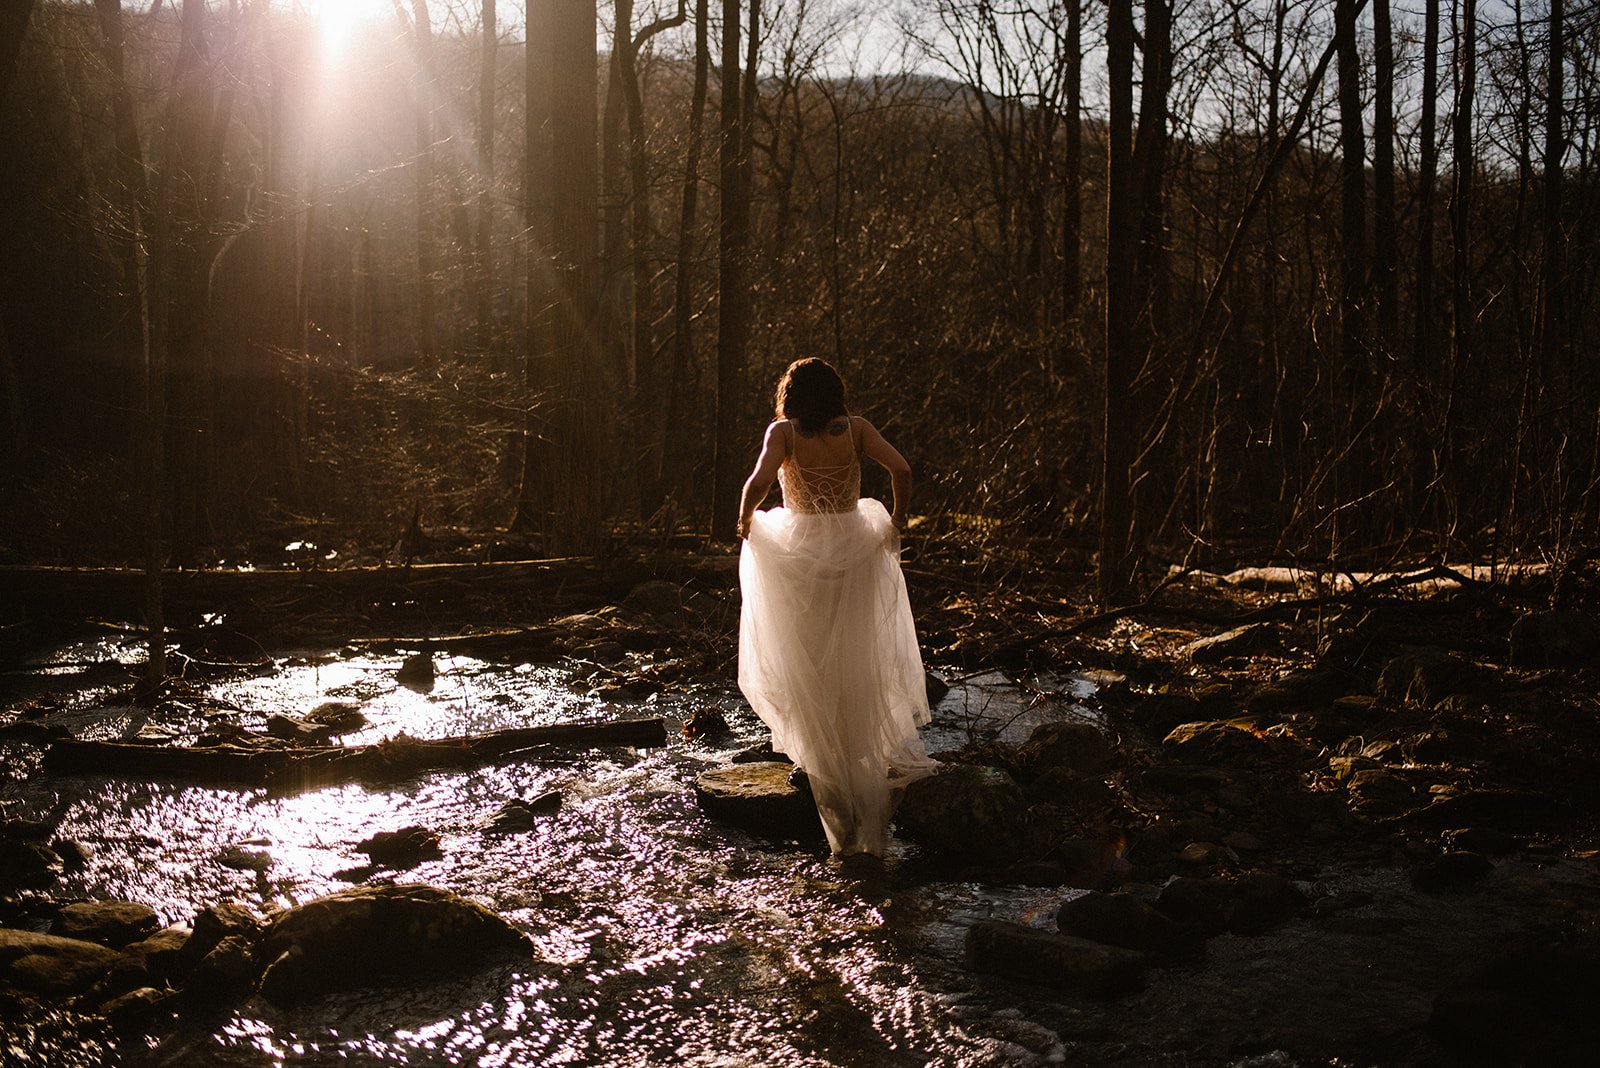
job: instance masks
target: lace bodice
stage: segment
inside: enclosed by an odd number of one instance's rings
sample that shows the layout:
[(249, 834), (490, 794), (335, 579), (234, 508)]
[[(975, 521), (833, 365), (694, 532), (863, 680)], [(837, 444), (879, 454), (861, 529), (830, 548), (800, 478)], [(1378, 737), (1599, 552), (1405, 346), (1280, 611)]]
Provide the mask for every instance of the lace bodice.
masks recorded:
[(840, 513), (854, 510), (860, 497), (861, 469), (859, 458), (854, 458), (845, 464), (801, 468), (791, 457), (779, 468), (778, 477), (782, 489), (785, 506), (792, 511), (800, 513)]

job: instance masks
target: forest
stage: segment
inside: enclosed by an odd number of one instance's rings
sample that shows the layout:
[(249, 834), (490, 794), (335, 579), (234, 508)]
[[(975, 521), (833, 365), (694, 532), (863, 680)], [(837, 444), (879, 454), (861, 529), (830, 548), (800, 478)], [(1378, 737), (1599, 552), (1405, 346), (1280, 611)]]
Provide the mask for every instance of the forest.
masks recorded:
[(867, 412), (917, 461), (923, 529), (964, 554), (1080, 555), (1112, 602), (1172, 562), (1244, 558), (1343, 565), (1404, 560), (1564, 559), (1594, 539), (1600, 442), (1593, 350), (1597, 240), (1596, 12), (1561, 4), (1213, 2), (1090, 5), (912, 0), (858, 48), (865, 10), (813, 1), (587, 5), (413, 1), (335, 18), (307, 3), (10, 3), (0, 39), (3, 265), (4, 558), (20, 563), (272, 564), (290, 543), (316, 545), (331, 564), (379, 559), (409, 526), (506, 533), (532, 553), (592, 552), (601, 543), (726, 537), (777, 371), (800, 354), (835, 360)]
[[(265, 1063), (1208, 1066), (1589, 1064), (1600, 1031), (1600, 405), (1600, 6), (1533, 0), (0, 0), (0, 1062), (54, 1067)], [(787, 447), (811, 503), (751, 512), (778, 375), (805, 356), (831, 361), (887, 445), (835, 409)]]

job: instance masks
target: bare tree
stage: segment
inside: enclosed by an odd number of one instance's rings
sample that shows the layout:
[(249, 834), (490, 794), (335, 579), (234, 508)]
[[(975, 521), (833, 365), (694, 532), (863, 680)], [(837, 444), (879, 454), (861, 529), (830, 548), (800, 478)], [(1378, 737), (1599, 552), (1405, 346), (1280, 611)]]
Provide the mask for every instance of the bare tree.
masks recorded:
[(1103, 459), (1096, 587), (1099, 602), (1108, 604), (1124, 595), (1129, 579), (1130, 475), (1134, 429), (1129, 424), (1128, 394), (1135, 358), (1131, 326), (1139, 310), (1133, 286), (1137, 237), (1135, 177), (1132, 166), (1132, 94), (1134, 31), (1131, 0), (1108, 0), (1107, 55), (1109, 107), (1107, 162), (1105, 348), (1103, 375), (1104, 403), (1102, 434)]
[[(739, 0), (724, 0), (721, 69), (719, 173), (721, 181), (719, 256), (719, 314), (715, 449), (713, 486), (712, 537), (723, 540), (733, 538), (738, 509), (737, 494), (748, 428), (742, 425), (745, 358), (750, 326), (750, 301), (748, 269), (749, 212), (748, 159), (748, 116), (744, 107), (746, 87), (741, 77)], [(750, 39), (759, 42), (760, 0), (750, 0)]]

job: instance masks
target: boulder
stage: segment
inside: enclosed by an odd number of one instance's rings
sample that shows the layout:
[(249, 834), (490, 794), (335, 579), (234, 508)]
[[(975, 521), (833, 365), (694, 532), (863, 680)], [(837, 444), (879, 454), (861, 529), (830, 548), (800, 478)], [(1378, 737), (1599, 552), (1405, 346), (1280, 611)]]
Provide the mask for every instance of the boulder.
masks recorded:
[(306, 722), (325, 728), (330, 735), (337, 735), (355, 732), (365, 728), (369, 722), (358, 706), (352, 703), (338, 701), (321, 703), (305, 717)]
[(1191, 959), (1203, 953), (1203, 940), (1195, 929), (1184, 927), (1148, 902), (1129, 894), (1091, 892), (1064, 900), (1057, 914), (1057, 925), (1062, 933), (1167, 958)]
[(1460, 886), (1484, 876), (1494, 869), (1494, 864), (1481, 854), (1460, 850), (1452, 850), (1418, 864), (1411, 872), (1411, 880), (1414, 886), (1427, 893), (1438, 893)]
[(409, 688), (424, 690), (431, 689), (435, 682), (436, 672), (432, 652), (424, 651), (405, 658), (397, 674), (397, 680), (400, 684)]
[(896, 816), (897, 828), (933, 851), (964, 862), (1002, 866), (1015, 860), (1020, 841), (1021, 819), (1027, 807), (1018, 785), (1006, 772), (997, 768), (966, 764), (943, 764), (935, 774), (909, 784)]
[(1378, 678), (1378, 695), (1396, 700), (1410, 701), (1426, 706), (1435, 705), (1447, 696), (1467, 692), (1477, 683), (1479, 671), (1475, 666), (1443, 650), (1425, 648), (1404, 653), (1391, 659), (1383, 668)]
[(925, 673), (925, 691), (928, 704), (930, 708), (936, 707), (948, 693), (950, 689), (949, 683), (940, 675), (931, 671)]
[(131, 990), (112, 999), (100, 1007), (99, 1012), (120, 1032), (130, 1035), (148, 1032), (151, 1026), (169, 1011), (168, 1003), (172, 996), (170, 991), (145, 986)]
[(183, 948), (194, 933), (191, 928), (181, 925), (173, 925), (156, 932), (143, 939), (127, 945), (124, 950), (125, 955), (144, 974), (156, 979), (167, 979), (177, 975)]
[(483, 828), (484, 833), (497, 834), (518, 833), (530, 830), (535, 826), (537, 816), (544, 814), (554, 814), (560, 810), (564, 799), (559, 791), (548, 791), (528, 801), (514, 799), (506, 801)]
[(89, 941), (27, 931), (0, 928), (0, 982), (46, 997), (62, 997), (83, 993), (122, 960), (122, 954), (117, 950)]
[(969, 928), (965, 942), (965, 960), (968, 968), (1027, 983), (1057, 987), (1097, 997), (1114, 997), (1138, 989), (1148, 960), (1141, 952), (997, 920), (981, 920)]
[(656, 616), (674, 614), (681, 610), (683, 603), (682, 591), (678, 585), (664, 580), (649, 580), (635, 586), (622, 601), (623, 607), (642, 614)]
[(1017, 757), (1019, 765), (1036, 775), (1052, 769), (1062, 769), (1076, 775), (1093, 776), (1102, 772), (1109, 762), (1110, 745), (1102, 731), (1087, 723), (1069, 721), (1041, 724), (1034, 729), (1026, 742), (1019, 747)]
[(59, 855), (40, 842), (13, 838), (0, 838), (0, 891), (12, 888), (40, 888), (51, 885), (63, 870), (65, 864)]
[(1163, 747), (1182, 761), (1201, 764), (1250, 762), (1270, 756), (1280, 740), (1267, 738), (1257, 731), (1257, 721), (1252, 718), (1244, 718), (1186, 723), (1173, 728), (1163, 740)]
[(332, 733), (328, 728), (281, 714), (275, 713), (268, 716), (265, 725), (267, 734), (298, 746), (312, 746), (325, 743)]
[(251, 944), (258, 936), (265, 922), (246, 906), (230, 902), (223, 902), (204, 909), (194, 917), (192, 933), (179, 952), (176, 968), (181, 972), (191, 970), (227, 937), (238, 937), (246, 945)]
[(1115, 791), (1101, 778), (1078, 774), (1063, 767), (1053, 767), (1046, 770), (1031, 782), (1024, 791), (1026, 797), (1031, 801), (1065, 805), (1093, 804), (1104, 807), (1115, 799)]
[(1165, 733), (1181, 724), (1199, 720), (1203, 714), (1200, 701), (1190, 695), (1175, 693), (1158, 692), (1133, 698), (1129, 712), (1133, 719), (1152, 730)]
[(1511, 662), (1518, 666), (1541, 668), (1578, 667), (1591, 665), (1600, 659), (1600, 621), (1589, 615), (1571, 610), (1536, 611), (1522, 616), (1512, 623), (1509, 637)]
[(1327, 668), (1312, 668), (1291, 671), (1258, 687), (1246, 702), (1246, 709), (1252, 713), (1303, 711), (1328, 705), (1343, 694), (1348, 684), (1346, 675)]
[(267, 929), (259, 949), (259, 959), (267, 962), (260, 983), (260, 994), (280, 1007), (302, 1004), (340, 990), (433, 978), (443, 972), (470, 970), (513, 959), (531, 959), (533, 947), (526, 936), (497, 915), (475, 903), (443, 889), (416, 884), (354, 888), (292, 908), (276, 918)]
[(774, 761), (734, 764), (700, 773), (695, 782), (696, 798), (709, 817), (767, 837), (813, 839), (822, 836), (821, 823), (809, 787), (790, 777), (795, 765)]
[(1257, 623), (1240, 627), (1215, 635), (1198, 639), (1183, 647), (1180, 652), (1194, 663), (1216, 663), (1231, 657), (1246, 657), (1281, 650), (1281, 642), (1277, 627), (1268, 623)]
[(1181, 877), (1172, 879), (1162, 889), (1156, 907), (1180, 923), (1191, 925), (1209, 935), (1227, 930), (1240, 935), (1258, 934), (1300, 915), (1309, 905), (1305, 895), (1287, 879), (1270, 872), (1246, 872), (1235, 878), (1216, 877), (1204, 878)]
[(259, 974), (258, 957), (253, 939), (243, 934), (227, 934), (203, 955), (184, 979), (184, 989), (190, 997), (207, 1004), (226, 1004), (247, 997), (255, 988)]
[(435, 832), (419, 825), (413, 825), (394, 831), (379, 832), (356, 846), (356, 850), (367, 855), (373, 865), (403, 870), (415, 866), (425, 860), (443, 856), (439, 838)]
[(161, 926), (158, 916), (148, 906), (128, 901), (92, 901), (71, 904), (62, 908), (52, 927), (53, 932), (62, 936), (90, 941), (116, 948), (120, 948), (156, 932)]

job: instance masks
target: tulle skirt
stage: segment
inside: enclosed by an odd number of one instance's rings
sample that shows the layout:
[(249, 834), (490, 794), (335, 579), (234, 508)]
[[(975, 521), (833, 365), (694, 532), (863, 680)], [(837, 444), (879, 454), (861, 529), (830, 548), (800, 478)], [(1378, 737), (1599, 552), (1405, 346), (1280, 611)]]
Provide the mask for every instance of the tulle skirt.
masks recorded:
[(891, 776), (896, 786), (933, 770), (916, 730), (929, 720), (924, 673), (898, 554), (899, 534), (880, 501), (862, 498), (852, 512), (816, 514), (797, 513), (783, 507), (756, 513), (740, 559), (742, 602), (738, 683), (754, 710), (771, 729), (773, 749), (789, 756), (808, 776), (831, 848), (838, 853), (883, 853), (891, 812)]

